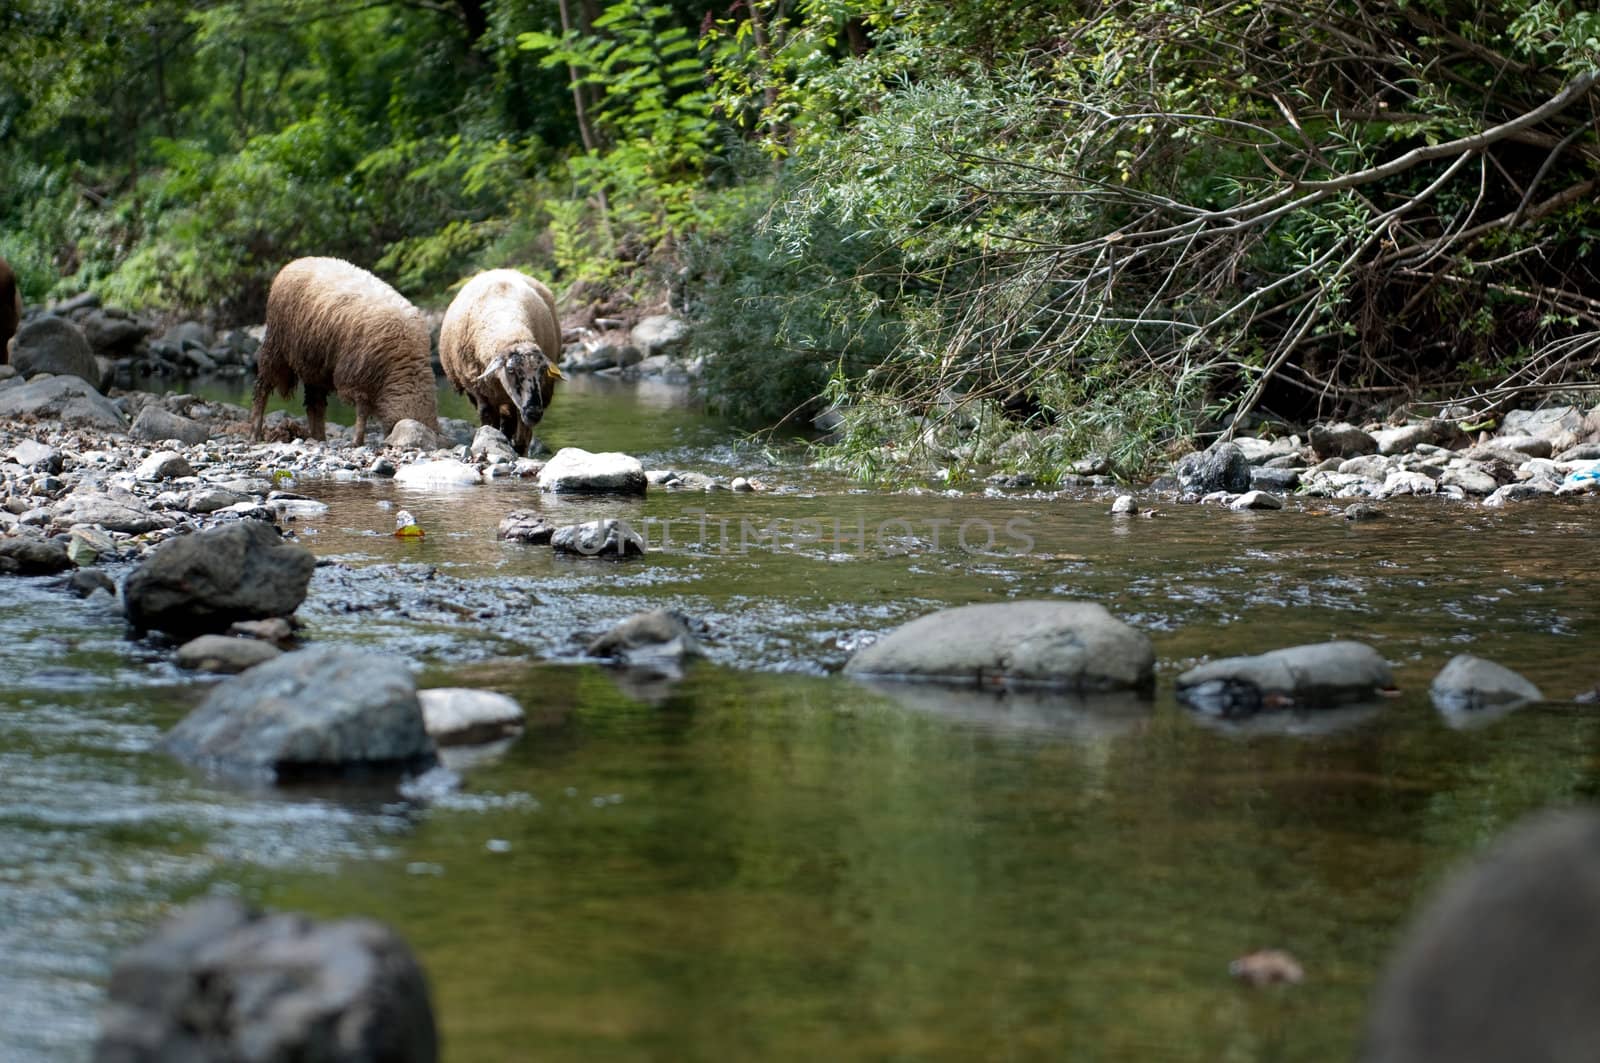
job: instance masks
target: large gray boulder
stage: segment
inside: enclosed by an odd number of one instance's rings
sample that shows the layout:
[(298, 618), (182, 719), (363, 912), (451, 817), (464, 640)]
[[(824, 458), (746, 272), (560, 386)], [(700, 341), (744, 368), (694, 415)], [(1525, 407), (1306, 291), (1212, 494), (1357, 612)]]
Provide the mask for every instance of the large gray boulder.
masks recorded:
[(96, 307), (75, 312), (74, 319), (81, 328), (90, 346), (96, 353), (112, 359), (118, 359), (130, 355), (154, 330), (153, 326), (117, 308), (102, 308)]
[(679, 353), (687, 346), (689, 335), (688, 326), (682, 319), (668, 315), (651, 315), (642, 319), (631, 329), (630, 338), (632, 345), (646, 357)]
[(1513, 829), (1482, 860), (1449, 880), (1407, 931), (1376, 991), (1361, 1057), (1364, 1063), (1565, 1063), (1600, 1059), (1600, 1010), (1594, 1006), (1600, 983), (1600, 814), (1587, 810), (1545, 813)]
[(82, 330), (72, 321), (52, 315), (45, 315), (28, 322), (19, 329), (12, 342), (11, 359), (20, 374), (27, 377), (42, 373), (61, 376), (73, 376), (97, 385), (101, 375), (93, 351)]
[(272, 525), (256, 520), (244, 520), (164, 542), (127, 579), (123, 591), (128, 620), (138, 629), (157, 629), (185, 638), (226, 631), (233, 622), (291, 615), (304, 599), (316, 560), (308, 549), (282, 539)]
[(210, 429), (202, 423), (169, 411), (152, 404), (145, 407), (138, 413), (128, 433), (137, 439), (155, 442), (174, 440), (186, 445), (195, 445), (206, 442), (210, 437)]
[(121, 488), (113, 487), (103, 491), (81, 490), (66, 497), (52, 509), (52, 519), (59, 525), (98, 525), (108, 531), (138, 534), (172, 527), (177, 522), (173, 516), (153, 511), (143, 499)]
[(645, 493), (647, 482), (643, 466), (636, 458), (617, 452), (592, 453), (578, 448), (567, 447), (560, 450), (545, 464), (538, 474), (537, 483), (542, 491), (557, 493), (641, 495)]
[(436, 762), (435, 744), (428, 734), (412, 676), (404, 661), (384, 655), (340, 646), (318, 646), (283, 655), (256, 666), (213, 689), (205, 701), (166, 736), (164, 748), (186, 762), (284, 781), (356, 771), (424, 771)]
[(1371, 647), (1356, 641), (1333, 641), (1282, 649), (1255, 656), (1225, 658), (1203, 664), (1180, 675), (1175, 683), (1178, 700), (1193, 709), (1212, 715), (1232, 717), (1279, 708), (1326, 708), (1373, 699), (1380, 690), (1393, 686), (1392, 672), (1386, 661)]
[(852, 655), (844, 670), (853, 675), (942, 681), (984, 685), (999, 683), (1039, 684), (1080, 691), (1147, 690), (1153, 685), (1154, 652), (1147, 636), (1110, 614), (1102, 605), (1087, 602), (1042, 600), (976, 604), (943, 610), (909, 622)]
[(1331, 457), (1349, 458), (1378, 453), (1379, 447), (1377, 440), (1363, 430), (1347, 423), (1314, 426), (1308, 434), (1313, 453), (1318, 460), (1325, 460)]
[(1470, 655), (1462, 654), (1453, 657), (1431, 682), (1430, 695), (1435, 707), (1446, 713), (1469, 713), (1481, 710), (1507, 709), (1545, 699), (1539, 688), (1520, 674), (1494, 662)]
[(56, 420), (66, 425), (118, 432), (125, 430), (126, 422), (119, 410), (87, 381), (76, 376), (51, 376), (0, 390), (0, 418), (32, 417), (39, 420)]
[(235, 899), (218, 896), (190, 903), (119, 958), (112, 973), (93, 1063), (311, 1063), (437, 1063), (438, 1040), (426, 978), (409, 946), (391, 929), (367, 918), (320, 922), (296, 913), (258, 913)]
[(1174, 470), (1181, 488), (1186, 491), (1203, 494), (1221, 491), (1237, 494), (1251, 490), (1251, 467), (1242, 449), (1232, 441), (1218, 441), (1203, 451), (1192, 452), (1179, 459)]
[(25, 535), (12, 538), (0, 538), (0, 575), (48, 575), (58, 573), (74, 567), (66, 546), (59, 542), (34, 535)]

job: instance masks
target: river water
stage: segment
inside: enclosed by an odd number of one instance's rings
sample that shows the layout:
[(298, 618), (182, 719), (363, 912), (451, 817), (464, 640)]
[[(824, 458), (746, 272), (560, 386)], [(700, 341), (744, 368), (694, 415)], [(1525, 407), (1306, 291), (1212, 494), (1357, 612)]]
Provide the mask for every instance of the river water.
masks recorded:
[[(540, 430), (548, 443), (637, 453), (649, 467), (757, 477), (764, 494), (653, 492), (642, 501), (542, 499), (523, 481), (425, 493), (382, 482), (299, 481), (329, 512), (294, 529), (322, 559), (302, 614), (310, 639), (364, 644), (416, 660), (422, 685), (480, 685), (513, 694), (530, 713), (529, 732), (497, 755), (461, 767), (462, 789), (424, 803), (368, 792), (243, 792), (190, 773), (152, 748), (207, 687), (169, 665), (170, 650), (130, 640), (117, 614), (27, 579), (0, 586), (0, 1060), (85, 1059), (111, 958), (174, 903), (214, 889), (324, 916), (373, 915), (398, 927), (428, 968), (447, 1061), (764, 1059), (1328, 1060), (1350, 1058), (1375, 978), (1407, 918), (1445, 872), (1527, 811), (1590, 798), (1600, 785), (1600, 725), (1592, 709), (1556, 702), (1474, 727), (1452, 727), (1427, 702), (1428, 679), (1454, 653), (1470, 651), (1517, 668), (1562, 701), (1599, 680), (1593, 503), (1533, 501), (1496, 512), (1439, 500), (1387, 504), (1389, 519), (1352, 525), (1313, 499), (1259, 515), (1163, 504), (1156, 519), (1113, 519), (1098, 495), (868, 490), (802, 466), (796, 452), (747, 442), (666, 388), (574, 380)], [(982, 697), (868, 687), (834, 674), (856, 644), (900, 622), (944, 605), (1036, 597), (1098, 600), (1154, 638), (1162, 681), (1154, 702)], [(1198, 659), (1335, 637), (1371, 640), (1395, 665), (1403, 693), (1369, 709), (1227, 727), (1189, 715), (1171, 699), (1171, 677)], [(641, 608), (670, 606), (707, 622), (709, 655), (676, 684), (639, 681), (581, 660), (582, 638)], [(493, 539), (499, 518), (519, 507), (566, 519), (625, 516), (659, 549), (637, 562), (574, 560)], [(1254, 992), (1229, 980), (1228, 961), (1258, 947), (1288, 948), (1307, 968), (1305, 984)], [(428, 534), (418, 542), (390, 536), (396, 509), (411, 510)]]

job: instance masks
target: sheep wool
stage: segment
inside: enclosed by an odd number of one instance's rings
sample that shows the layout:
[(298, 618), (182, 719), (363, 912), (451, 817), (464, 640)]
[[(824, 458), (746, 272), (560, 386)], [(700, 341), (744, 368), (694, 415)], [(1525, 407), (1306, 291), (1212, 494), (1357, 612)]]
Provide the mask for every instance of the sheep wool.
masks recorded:
[(324, 440), (327, 397), (330, 390), (356, 408), (355, 441), (364, 442), (367, 419), (373, 415), (389, 428), (402, 419), (411, 418), (438, 430), (436, 389), (431, 367), (429, 327), (422, 313), (387, 283), (351, 263), (335, 258), (312, 257), (293, 260), (276, 275), (269, 292), (265, 336), (259, 352), (251, 425), (253, 439), (262, 439), (266, 401), (272, 393), (291, 395), (297, 384), (302, 384), (311, 437)]
[(561, 335), (554, 295), (547, 286), (515, 269), (496, 269), (479, 273), (464, 285), (446, 311), (440, 335), (440, 359), (445, 374), (457, 391), (470, 395), (478, 409), (481, 423), (497, 428), (510, 439), (518, 453), (526, 453), (536, 426), (551, 401), (560, 372)]

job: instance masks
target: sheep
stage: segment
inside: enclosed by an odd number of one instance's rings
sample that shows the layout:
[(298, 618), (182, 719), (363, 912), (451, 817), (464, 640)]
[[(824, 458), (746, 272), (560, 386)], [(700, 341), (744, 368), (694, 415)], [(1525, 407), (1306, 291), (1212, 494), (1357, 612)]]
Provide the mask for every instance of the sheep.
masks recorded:
[(324, 440), (327, 397), (330, 390), (356, 407), (355, 444), (363, 444), (369, 415), (375, 415), (389, 428), (407, 417), (438, 431), (436, 386), (430, 363), (430, 331), (424, 315), (394, 289), (372, 274), (341, 259), (315, 257), (292, 260), (274, 278), (268, 296), (265, 337), (259, 352), (251, 425), (252, 439), (262, 440), (266, 401), (273, 392), (287, 396), (302, 382), (311, 437)]
[(11, 338), (17, 331), (22, 313), (22, 305), (20, 289), (15, 273), (10, 265), (4, 258), (0, 256), (0, 365), (7, 365), (9, 358), (9, 346)]
[(540, 421), (553, 396), (556, 381), (563, 378), (558, 366), (561, 346), (561, 335), (553, 292), (544, 284), (514, 269), (496, 269), (479, 273), (463, 286), (446, 311), (440, 335), (440, 359), (445, 374), (457, 391), (467, 393), (477, 406), (481, 423), (497, 428), (509, 438), (518, 454), (526, 454), (534, 427)]

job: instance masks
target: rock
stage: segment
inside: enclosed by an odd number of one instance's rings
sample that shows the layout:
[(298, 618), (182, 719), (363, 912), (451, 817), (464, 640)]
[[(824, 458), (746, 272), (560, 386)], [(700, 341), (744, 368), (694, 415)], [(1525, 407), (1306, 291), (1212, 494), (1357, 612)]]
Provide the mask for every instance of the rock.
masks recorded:
[(622, 557), (643, 555), (646, 551), (646, 541), (625, 521), (608, 518), (557, 529), (551, 536), (550, 544), (558, 552), (594, 557), (603, 556)]
[(1447, 880), (1407, 931), (1379, 983), (1368, 1019), (1361, 1060), (1366, 1063), (1516, 1063), (1594, 1059), (1600, 1040), (1600, 1013), (1594, 1008), (1595, 958), (1600, 951), (1600, 815), (1588, 810), (1545, 812), (1512, 828), (1484, 857)]
[(1355, 503), (1346, 508), (1341, 515), (1344, 519), (1354, 522), (1364, 522), (1383, 519), (1388, 515), (1382, 510), (1367, 503)]
[(123, 589), (127, 616), (136, 629), (158, 629), (183, 637), (226, 631), (233, 622), (291, 615), (304, 600), (316, 558), (302, 546), (282, 540), (274, 526), (255, 520), (243, 520), (163, 542), (128, 578)]
[(1233, 442), (1241, 451), (1252, 466), (1262, 465), (1270, 461), (1298, 456), (1299, 451), (1298, 442), (1296, 438), (1283, 438), (1268, 440), (1246, 436), (1234, 437)]
[(1124, 494), (1119, 496), (1114, 500), (1110, 512), (1114, 515), (1135, 515), (1139, 512), (1136, 498), (1131, 495)]
[(100, 379), (99, 368), (89, 342), (78, 325), (62, 317), (45, 315), (23, 324), (12, 340), (11, 362), (24, 377), (45, 374), (76, 377), (97, 386)]
[(549, 545), (555, 529), (543, 516), (522, 511), (509, 513), (498, 525), (496, 539), (538, 545)]
[(161, 338), (181, 350), (192, 347), (208, 351), (217, 341), (216, 333), (208, 326), (201, 322), (193, 320), (187, 320), (171, 326)]
[(1276, 496), (1260, 490), (1251, 490), (1229, 502), (1229, 508), (1235, 510), (1281, 510), (1284, 505), (1283, 500)]
[(19, 575), (28, 576), (56, 574), (74, 567), (66, 546), (54, 540), (37, 537), (33, 534), (9, 538), (0, 538), (0, 575)]
[(601, 494), (645, 494), (646, 480), (642, 466), (636, 458), (617, 452), (593, 453), (577, 448), (567, 447), (557, 452), (538, 473), (537, 483), (542, 491), (558, 493)]
[(485, 424), (477, 430), (469, 449), (470, 454), (475, 458), (496, 463), (514, 464), (518, 457), (510, 442), (500, 430)]
[(1436, 494), (1438, 487), (1436, 481), (1423, 473), (1405, 470), (1393, 470), (1385, 479), (1378, 495), (1379, 498), (1389, 498), (1404, 495), (1422, 496)]
[(1560, 406), (1539, 410), (1512, 410), (1504, 416), (1500, 429), (1502, 436), (1529, 436), (1550, 440), (1568, 434), (1583, 436), (1585, 432), (1585, 414), (1573, 406)]
[(385, 440), (385, 446), (402, 449), (413, 449), (430, 451), (440, 449), (443, 443), (438, 433), (415, 419), (406, 418), (400, 420), (393, 426)]
[(396, 465), (387, 457), (379, 456), (369, 465), (367, 470), (370, 475), (381, 478), (393, 478), (397, 473)]
[(1556, 456), (1556, 460), (1563, 462), (1572, 462), (1600, 460), (1600, 443), (1593, 442), (1579, 444), (1563, 451)]
[(1538, 687), (1519, 674), (1494, 662), (1462, 653), (1452, 658), (1434, 679), (1430, 687), (1430, 695), (1435, 707), (1444, 712), (1453, 713), (1513, 706), (1545, 700)]
[(75, 314), (74, 318), (94, 352), (115, 359), (129, 355), (154, 330), (151, 326), (117, 310), (97, 308)]
[(294, 630), (290, 622), (282, 617), (273, 617), (268, 619), (235, 622), (228, 628), (228, 634), (243, 638), (257, 639), (283, 648), (288, 646), (293, 640)]
[(1379, 455), (1373, 454), (1344, 459), (1338, 466), (1337, 473), (1347, 476), (1358, 476), (1365, 479), (1381, 482), (1395, 469), (1394, 461)]
[(1501, 486), (1494, 477), (1477, 465), (1463, 465), (1446, 469), (1439, 482), (1440, 487), (1456, 487), (1468, 494), (1477, 495), (1490, 495)]
[(1251, 489), (1283, 493), (1292, 491), (1300, 484), (1301, 471), (1297, 469), (1256, 466), (1251, 468), (1250, 479)]
[(524, 712), (515, 700), (503, 694), (490, 691), (465, 688), (437, 688), (417, 691), (427, 732), (439, 746), (479, 744), (498, 740), (520, 732), (524, 725)]
[(1446, 446), (1458, 437), (1458, 429), (1450, 421), (1431, 419), (1426, 421), (1392, 428), (1380, 429), (1370, 434), (1376, 444), (1378, 454), (1387, 456), (1409, 453), (1421, 445)]
[(1331, 457), (1348, 458), (1378, 453), (1378, 443), (1373, 437), (1364, 431), (1347, 423), (1324, 426), (1320, 425), (1312, 428), (1309, 436), (1313, 454), (1320, 460)]
[(120, 956), (113, 970), (93, 1059), (97, 1063), (208, 1063), (212, 1061), (383, 1061), (387, 1063), (438, 1063), (438, 1040), (426, 979), (413, 953), (393, 930), (366, 918), (322, 922), (294, 913), (259, 914), (232, 897), (212, 896), (182, 907), (143, 941)]
[(172, 527), (176, 522), (173, 517), (152, 511), (141, 498), (119, 488), (111, 488), (103, 492), (79, 492), (69, 496), (53, 508), (52, 517), (58, 525), (98, 525), (108, 531), (136, 534)]
[(446, 446), (464, 446), (469, 445), (474, 437), (476, 425), (463, 419), (445, 417), (441, 416), (439, 420), (440, 434)]
[(248, 638), (240, 638), (217, 634), (206, 634), (190, 640), (179, 647), (176, 657), (177, 666), (187, 669), (226, 674), (235, 674), (281, 655), (282, 651), (270, 643)]
[(174, 441), (189, 446), (205, 443), (210, 437), (210, 430), (207, 426), (189, 418), (170, 412), (156, 405), (147, 405), (138, 413), (128, 433), (134, 438), (154, 442)]
[(1179, 676), (1176, 682), (1178, 700), (1198, 712), (1224, 717), (1241, 716), (1278, 708), (1326, 708), (1375, 698), (1380, 690), (1393, 686), (1393, 675), (1386, 661), (1371, 647), (1356, 641), (1333, 641), (1282, 649), (1259, 655), (1220, 659), (1193, 668)]
[(943, 610), (906, 623), (853, 655), (843, 670), (853, 675), (940, 680), (984, 686), (1012, 683), (1045, 685), (1081, 691), (1149, 690), (1153, 683), (1154, 655), (1149, 638), (1094, 603), (1071, 601), (1016, 601), (970, 605)]
[(686, 347), (689, 339), (689, 328), (683, 320), (669, 315), (651, 315), (641, 320), (631, 329), (630, 338), (632, 345), (642, 351), (645, 357), (678, 353)]
[(124, 431), (125, 421), (120, 411), (88, 382), (75, 376), (50, 376), (0, 390), (0, 418), (31, 417), (40, 420), (56, 420), (68, 425), (117, 432)]
[(243, 495), (218, 487), (202, 487), (190, 492), (184, 503), (184, 508), (191, 513), (208, 514), (236, 505), (250, 501), (249, 496)]
[(164, 450), (154, 452), (142, 461), (135, 470), (135, 478), (144, 482), (156, 482), (164, 480), (193, 476), (194, 470), (186, 458), (175, 451)]
[(301, 777), (333, 775), (354, 769), (397, 772), (426, 770), (436, 763), (435, 745), (426, 732), (414, 682), (404, 660), (341, 646), (318, 646), (280, 655), (213, 689), (203, 703), (165, 736), (164, 748), (186, 762), (289, 781)]
[(80, 567), (90, 565), (104, 559), (114, 559), (117, 554), (117, 543), (105, 528), (99, 525), (76, 524), (69, 529), (68, 554), (72, 561)]
[(1533, 458), (1550, 458), (1553, 452), (1553, 448), (1549, 439), (1528, 435), (1501, 435), (1490, 440), (1488, 445), (1502, 451), (1507, 451)]
[(1559, 486), (1543, 479), (1506, 484), (1498, 488), (1484, 500), (1483, 505), (1487, 507), (1496, 508), (1515, 502), (1525, 501), (1533, 498), (1554, 496)]
[(630, 667), (648, 667), (664, 671), (677, 669), (687, 657), (700, 656), (703, 652), (687, 617), (664, 608), (629, 616), (606, 633), (590, 641), (586, 651), (590, 656), (608, 658)]
[(64, 458), (56, 448), (36, 441), (24, 439), (5, 452), (5, 459), (31, 471), (42, 472), (52, 475), (62, 473), (64, 466)]
[(1238, 980), (1256, 987), (1278, 984), (1301, 984), (1304, 980), (1303, 966), (1287, 951), (1276, 949), (1262, 949), (1237, 958), (1229, 964), (1229, 973)]
[(1250, 467), (1244, 454), (1236, 444), (1228, 441), (1218, 441), (1203, 451), (1192, 452), (1180, 458), (1174, 469), (1182, 490), (1204, 494), (1216, 491), (1240, 493), (1250, 490)]
[(419, 462), (399, 468), (394, 478), (396, 484), (404, 487), (443, 488), (473, 486), (482, 483), (482, 477), (478, 469), (471, 465), (455, 460), (446, 459)]
[(574, 348), (568, 348), (563, 363), (565, 368), (575, 373), (596, 372), (613, 368), (623, 368), (639, 364), (644, 358), (644, 353), (618, 333), (605, 333)]
[(99, 591), (103, 591), (114, 598), (116, 591), (116, 584), (107, 573), (101, 570), (81, 568), (70, 573), (66, 578), (66, 586), (78, 598), (87, 598)]

